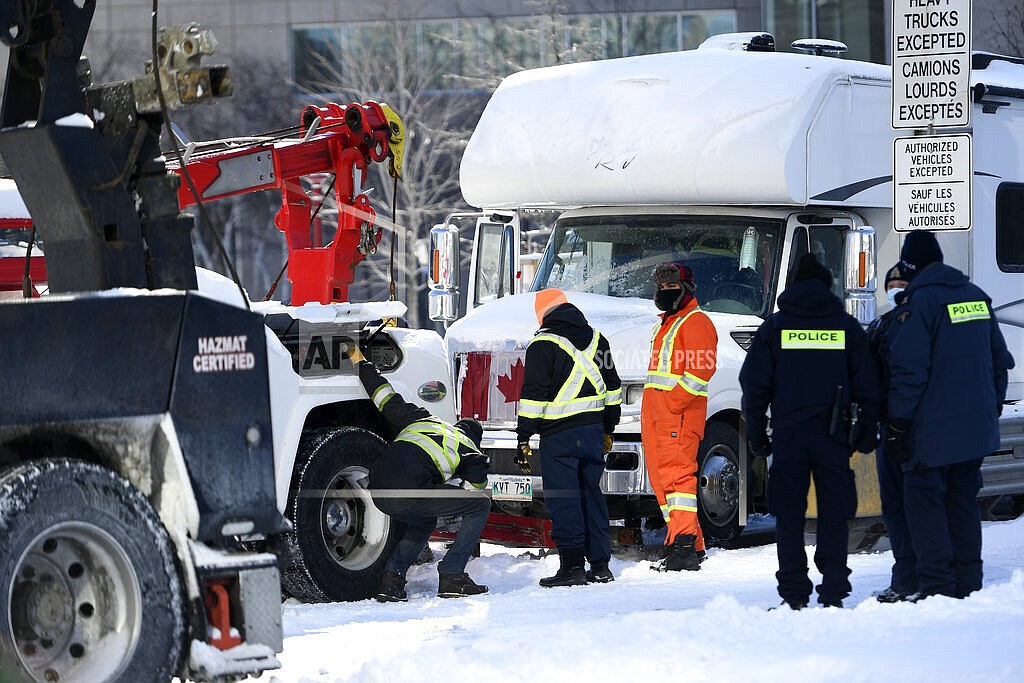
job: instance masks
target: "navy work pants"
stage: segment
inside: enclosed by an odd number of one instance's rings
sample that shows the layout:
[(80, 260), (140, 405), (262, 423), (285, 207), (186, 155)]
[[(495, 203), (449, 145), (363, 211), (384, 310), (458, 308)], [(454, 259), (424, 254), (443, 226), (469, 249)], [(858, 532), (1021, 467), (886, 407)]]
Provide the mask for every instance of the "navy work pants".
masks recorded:
[(374, 503), (382, 512), (407, 525), (406, 530), (385, 568), (403, 577), (426, 545), (435, 528), (439, 517), (462, 516), (461, 524), (454, 540), (437, 567), (438, 574), (456, 574), (464, 572), (467, 563), (475, 548), (485, 524), (491, 505), (490, 499), (482, 492), (464, 490), (450, 485), (438, 485), (431, 489), (425, 489), (423, 498), (389, 496), (389, 490), (379, 490), (374, 497)]
[(806, 503), (812, 474), (817, 497), (817, 545), (814, 555), (814, 563), (823, 578), (817, 589), (819, 603), (836, 603), (848, 596), (851, 589), (847, 559), (849, 531), (848, 522), (855, 514), (857, 505), (854, 476), (849, 464), (852, 448), (829, 438), (828, 421), (818, 416), (792, 427), (774, 430), (772, 441), (773, 460), (768, 481), (769, 509), (776, 519), (776, 532), (779, 569), (776, 574), (779, 594), (785, 601), (793, 603), (808, 602), (812, 591), (804, 542), (804, 532), (806, 521)]
[(607, 505), (600, 487), (600, 480), (604, 471), (603, 446), (603, 424), (597, 423), (572, 428), (541, 437), (539, 448), (542, 467), (542, 479), (545, 503), (552, 521), (552, 538), (558, 548), (583, 547), (587, 558), (591, 563), (608, 561), (610, 557), (610, 532)]
[(981, 484), (980, 470), (982, 458), (967, 461), (945, 466), (907, 470), (904, 475), (905, 510), (917, 557), (917, 575), (920, 595), (925, 596), (938, 594), (953, 597), (965, 597), (983, 586), (981, 517), (977, 497)]
[(879, 445), (876, 450), (876, 465), (881, 503), (882, 516), (887, 532), (894, 559), (894, 564), (892, 569), (890, 587), (900, 595), (907, 596), (917, 592), (916, 557), (912, 543), (905, 510), (904, 491), (904, 477), (902, 466), (884, 455), (885, 431), (883, 427)]

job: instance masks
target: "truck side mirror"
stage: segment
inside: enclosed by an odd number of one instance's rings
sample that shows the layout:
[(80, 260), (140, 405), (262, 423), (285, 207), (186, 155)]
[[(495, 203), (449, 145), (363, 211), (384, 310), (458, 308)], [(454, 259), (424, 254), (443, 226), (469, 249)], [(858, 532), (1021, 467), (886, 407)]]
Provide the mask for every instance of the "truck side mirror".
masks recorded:
[(447, 224), (434, 226), (430, 232), (431, 251), (429, 275), (428, 314), (431, 320), (436, 321), (451, 322), (458, 318), (459, 276), (459, 231), (454, 225)]
[(844, 248), (844, 300), (846, 311), (864, 325), (875, 319), (876, 310), (875, 293), (877, 284), (876, 270), (875, 231), (871, 226), (853, 227), (847, 233)]

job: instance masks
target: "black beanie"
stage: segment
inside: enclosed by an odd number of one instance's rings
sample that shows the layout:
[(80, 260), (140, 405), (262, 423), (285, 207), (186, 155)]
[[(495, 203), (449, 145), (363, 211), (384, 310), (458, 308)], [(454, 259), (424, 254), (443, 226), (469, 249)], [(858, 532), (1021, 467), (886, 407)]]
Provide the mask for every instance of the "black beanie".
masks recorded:
[(927, 231), (918, 230), (909, 233), (906, 237), (900, 254), (901, 262), (907, 275), (908, 280), (915, 276), (922, 269), (931, 263), (943, 261), (943, 255), (934, 233)]
[(455, 427), (461, 431), (479, 448), (481, 443), (483, 430), (481, 425), (476, 419), (461, 419), (455, 423)]
[(831, 289), (833, 282), (831, 272), (824, 266), (820, 264), (814, 254), (808, 252), (800, 258), (794, 278), (794, 282), (817, 279), (824, 283), (827, 288)]
[(883, 287), (883, 290), (888, 290), (889, 283), (894, 280), (900, 280), (909, 281), (910, 279), (907, 274), (906, 269), (902, 262), (899, 262), (887, 271)]

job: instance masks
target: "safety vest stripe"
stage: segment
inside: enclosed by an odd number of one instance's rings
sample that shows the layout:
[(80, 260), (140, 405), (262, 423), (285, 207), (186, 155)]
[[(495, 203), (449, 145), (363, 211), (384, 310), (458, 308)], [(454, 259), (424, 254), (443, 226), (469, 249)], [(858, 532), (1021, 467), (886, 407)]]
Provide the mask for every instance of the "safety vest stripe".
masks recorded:
[(842, 350), (846, 349), (845, 338), (845, 330), (829, 330), (803, 329), (789, 330), (783, 329), (781, 333), (781, 349), (796, 350), (814, 349), (819, 350)]
[(680, 510), (688, 512), (697, 512), (697, 500), (695, 494), (683, 493), (666, 494), (666, 506), (669, 512), (676, 510)]
[[(418, 421), (407, 426), (400, 432), (395, 441), (402, 441), (415, 444), (425, 451), (433, 461), (445, 480), (452, 478), (461, 461), (458, 451), (460, 446), (466, 447), (472, 450), (476, 450), (476, 446), (469, 437), (453, 426), (437, 421)], [(434, 437), (441, 437), (442, 444), (438, 444)]]
[(616, 405), (621, 404), (622, 400), (622, 393), (621, 388), (608, 391), (605, 403), (607, 405)]
[(701, 379), (690, 373), (686, 372), (682, 378), (678, 382), (686, 391), (697, 396), (708, 396), (707, 388), (708, 382)]
[(371, 398), (376, 407), (381, 410), (384, 406), (396, 393), (390, 384), (385, 383), (375, 390)]
[[(547, 341), (556, 345), (568, 354), (573, 361), (573, 369), (551, 401), (542, 401), (527, 399), (519, 399), (518, 417), (548, 419), (560, 419), (587, 412), (594, 412), (602, 410), (608, 401), (608, 392), (595, 358), (600, 338), (599, 333), (595, 331), (592, 340), (585, 350), (578, 349), (567, 339), (558, 335), (543, 333), (536, 335), (530, 344), (539, 341)], [(596, 392), (594, 396), (580, 397), (581, 393), (588, 379), (594, 387)], [(617, 402), (621, 403), (621, 391), (619, 391)]]
[(984, 301), (974, 301), (948, 304), (947, 308), (951, 323), (955, 324), (978, 320), (985, 320), (990, 319), (990, 315), (987, 303)]
[[(658, 350), (658, 362), (656, 368), (648, 371), (645, 387), (659, 390), (670, 390), (683, 381), (683, 375), (672, 373), (672, 356), (676, 337), (682, 326), (689, 317), (701, 311), (695, 308), (680, 319), (674, 322), (662, 340), (661, 346)], [(655, 327), (655, 339), (657, 335), (658, 327)]]
[(659, 505), (662, 512), (664, 520), (667, 524), (671, 521), (670, 518), (669, 509), (667, 505)]

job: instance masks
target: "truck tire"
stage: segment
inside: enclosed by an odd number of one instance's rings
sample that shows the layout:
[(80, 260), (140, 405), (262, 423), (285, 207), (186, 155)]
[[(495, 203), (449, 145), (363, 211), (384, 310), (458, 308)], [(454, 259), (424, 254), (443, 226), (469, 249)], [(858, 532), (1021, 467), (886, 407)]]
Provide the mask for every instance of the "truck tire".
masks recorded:
[(185, 632), (182, 590), (169, 537), (148, 500), (124, 478), (100, 466), (70, 459), (24, 463), (0, 473), (0, 599), (0, 675), (4, 682), (47, 681), (90, 683), (101, 681), (168, 681), (179, 672)]
[(313, 432), (305, 436), (299, 448), (286, 513), (293, 526), (293, 531), (282, 535), (278, 548), (282, 567), (282, 582), (285, 592), (303, 602), (329, 602), (362, 600), (373, 596), (379, 587), (385, 566), (404, 530), (404, 525), (396, 522), (376, 508), (366, 487), (366, 479), (370, 465), (387, 445), (378, 435), (363, 429), (348, 427)]
[(708, 423), (698, 451), (698, 518), (707, 543), (719, 543), (731, 541), (740, 534), (739, 511), (741, 476), (739, 465), (739, 435), (736, 429), (724, 422), (713, 421)]

